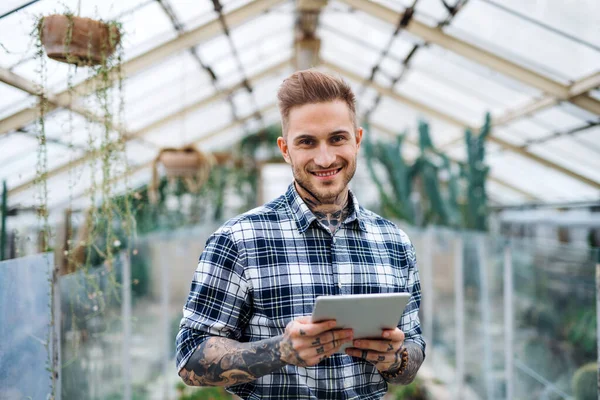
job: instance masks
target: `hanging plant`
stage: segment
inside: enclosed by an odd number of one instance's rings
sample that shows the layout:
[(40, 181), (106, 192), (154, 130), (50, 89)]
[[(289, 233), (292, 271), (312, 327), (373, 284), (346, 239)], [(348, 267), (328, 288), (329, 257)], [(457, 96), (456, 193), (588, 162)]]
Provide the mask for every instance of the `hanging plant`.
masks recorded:
[(186, 146), (182, 148), (165, 148), (160, 151), (153, 164), (153, 174), (149, 196), (152, 202), (156, 203), (158, 199), (158, 195), (157, 191), (159, 183), (158, 165), (163, 165), (167, 176), (172, 183), (177, 179), (181, 179), (190, 193), (197, 193), (209, 178), (210, 172), (215, 161), (213, 156), (202, 152), (193, 146)]
[(83, 66), (102, 65), (107, 58), (111, 57), (120, 41), (121, 36), (118, 27), (114, 24), (73, 15), (67, 12), (65, 15), (57, 14), (44, 17), (40, 20), (39, 29), (40, 38), (48, 57), (57, 61)]

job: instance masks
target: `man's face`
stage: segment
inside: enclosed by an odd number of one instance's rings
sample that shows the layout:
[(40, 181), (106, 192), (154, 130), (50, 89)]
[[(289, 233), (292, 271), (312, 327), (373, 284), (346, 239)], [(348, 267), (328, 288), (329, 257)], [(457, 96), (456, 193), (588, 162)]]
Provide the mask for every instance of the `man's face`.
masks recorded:
[(323, 103), (308, 104), (292, 108), (289, 113), (287, 137), (278, 139), (278, 145), (286, 161), (291, 164), (295, 181), (304, 189), (308, 191), (323, 203), (332, 203), (339, 194), (346, 188), (348, 183), (352, 178), (356, 169), (356, 161), (362, 137), (362, 128), (355, 130), (348, 107), (343, 100)]

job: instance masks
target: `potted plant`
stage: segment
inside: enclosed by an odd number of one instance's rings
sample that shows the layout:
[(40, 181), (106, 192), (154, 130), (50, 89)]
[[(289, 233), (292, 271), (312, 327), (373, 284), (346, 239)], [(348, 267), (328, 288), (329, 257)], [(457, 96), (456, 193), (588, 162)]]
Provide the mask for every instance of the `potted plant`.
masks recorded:
[(214, 162), (212, 155), (203, 153), (194, 146), (187, 146), (180, 148), (165, 148), (160, 151), (153, 164), (153, 176), (149, 195), (152, 202), (156, 203), (158, 196), (157, 192), (159, 181), (158, 170), (158, 166), (162, 164), (165, 170), (167, 176), (172, 182), (176, 179), (182, 179), (187, 188), (190, 193), (197, 193), (202, 186), (207, 181)]
[(66, 14), (55, 14), (41, 18), (38, 27), (41, 41), (48, 57), (58, 61), (83, 66), (100, 65), (113, 54), (120, 40), (120, 30), (116, 24), (80, 17), (66, 12)]

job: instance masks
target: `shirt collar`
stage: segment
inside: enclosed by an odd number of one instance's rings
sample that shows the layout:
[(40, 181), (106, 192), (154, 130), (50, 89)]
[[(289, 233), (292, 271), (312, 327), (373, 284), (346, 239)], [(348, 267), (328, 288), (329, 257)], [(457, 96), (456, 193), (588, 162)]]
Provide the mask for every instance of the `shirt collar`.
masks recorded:
[[(315, 216), (298, 193), (293, 181), (288, 188), (285, 196), (295, 219), (300, 233), (304, 233), (308, 228), (312, 222), (316, 220)], [(343, 223), (349, 223), (353, 221), (357, 221), (358, 225), (361, 230), (366, 231), (366, 227), (364, 222), (364, 218), (361, 218), (362, 214), (362, 211), (356, 197), (350, 189), (349, 194), (352, 209), (350, 214)]]

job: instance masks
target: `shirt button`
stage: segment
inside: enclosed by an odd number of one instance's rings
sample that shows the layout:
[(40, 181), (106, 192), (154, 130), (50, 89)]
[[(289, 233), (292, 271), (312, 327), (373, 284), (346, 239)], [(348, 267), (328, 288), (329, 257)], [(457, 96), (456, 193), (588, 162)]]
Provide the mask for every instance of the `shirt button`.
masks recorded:
[(339, 289), (340, 288), (341, 289), (343, 285), (342, 284), (340, 281), (338, 284)]

